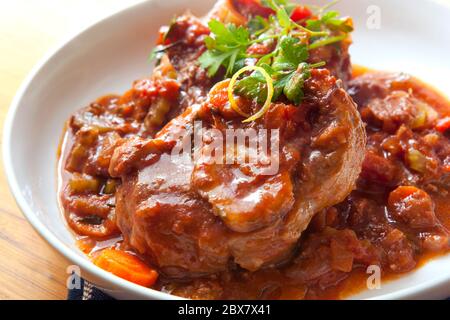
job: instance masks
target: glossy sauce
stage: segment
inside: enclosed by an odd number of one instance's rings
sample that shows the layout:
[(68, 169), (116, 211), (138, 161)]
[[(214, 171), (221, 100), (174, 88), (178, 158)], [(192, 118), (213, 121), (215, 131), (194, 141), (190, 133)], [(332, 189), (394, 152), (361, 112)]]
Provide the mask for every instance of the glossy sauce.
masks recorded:
[[(170, 160), (166, 153), (183, 123), (188, 127), (191, 120), (200, 118), (214, 128), (242, 128), (242, 120), (229, 106), (226, 91), (219, 92), (217, 82), (223, 79), (223, 70), (211, 79), (197, 61), (206, 48), (204, 40), (210, 29), (200, 20), (187, 14), (174, 19), (169, 28), (162, 29), (158, 44), (168, 46), (152, 76), (135, 82), (131, 90), (120, 96), (111, 95), (100, 98), (74, 114), (67, 123), (58, 168), (60, 205), (70, 228), (75, 232), (80, 249), (94, 260), (109, 248), (134, 256), (121, 261), (139, 261), (141, 271), (155, 269), (160, 275), (151, 288), (193, 299), (328, 299), (345, 298), (366, 288), (367, 266), (380, 265), (383, 281), (394, 279), (421, 266), (430, 259), (449, 252), (450, 208), (450, 130), (440, 132), (434, 123), (450, 114), (450, 103), (437, 92), (419, 81), (406, 75), (376, 72), (360, 67), (352, 68), (348, 51), (350, 38), (311, 50), (309, 63), (325, 61), (327, 70), (314, 70), (304, 89), (311, 99), (296, 107), (285, 100), (274, 103), (262, 119), (250, 125), (283, 128), (287, 133), (282, 139), (284, 157), (280, 175), (273, 179), (257, 176), (251, 182), (236, 178), (232, 169), (221, 176), (221, 169), (206, 165), (198, 170)], [(237, 11), (239, 24), (255, 14), (266, 16), (274, 13), (253, 0), (224, 1), (216, 17), (232, 18), (228, 13)], [(313, 193), (316, 189), (317, 211), (302, 207), (302, 188)], [(301, 219), (287, 219), (299, 212), (307, 216), (302, 223), (283, 233), (283, 226)], [(338, 189), (322, 192), (329, 175), (348, 177), (328, 183)], [(274, 47), (268, 43), (248, 48), (256, 52), (269, 53)], [(352, 170), (333, 170), (344, 155), (348, 169), (355, 157)], [(229, 209), (230, 220), (217, 216), (214, 206)], [(353, 141), (361, 152), (345, 153), (347, 141)], [(243, 201), (232, 211), (240, 196), (239, 192), (253, 197), (249, 204)], [(367, 147), (363, 151), (364, 133), (359, 114), (366, 125)], [(262, 240), (254, 234), (268, 229), (272, 232)], [(363, 158), (362, 170), (354, 190), (349, 194), (358, 173)], [(231, 256), (228, 244), (236, 239), (234, 251), (239, 253)], [(250, 114), (259, 108), (255, 103), (246, 105)], [(257, 196), (263, 192), (270, 196), (263, 201)], [(192, 109), (207, 106), (201, 113)], [(358, 105), (358, 115), (350, 96)], [(127, 274), (119, 263), (121, 274)]]
[[(295, 256), (293, 260), (273, 268), (268, 268), (254, 272), (245, 271), (239, 268), (211, 276), (190, 281), (176, 281), (166, 278), (162, 275), (154, 287), (162, 291), (196, 299), (324, 299), (344, 298), (365, 289), (367, 277), (366, 269), (367, 265), (354, 263), (350, 272), (329, 272), (312, 281), (304, 281), (304, 276), (298, 278), (298, 273), (303, 273), (302, 268), (306, 265), (296, 262)], [(331, 237), (353, 239), (351, 234), (340, 235), (339, 230), (348, 230), (353, 229), (358, 233), (362, 230), (348, 225), (348, 204), (342, 204), (318, 214), (301, 239), (297, 255), (304, 251), (311, 245), (328, 237), (324, 233), (331, 232)], [(421, 249), (417, 245), (413, 252), (413, 258), (414, 264), (396, 273), (382, 265), (382, 280), (386, 281), (397, 278), (403, 273), (419, 267), (437, 256), (448, 253), (449, 247), (448, 242), (433, 252)], [(441, 195), (433, 194), (432, 199), (435, 206), (435, 211), (440, 227), (431, 230), (447, 237), (450, 229), (450, 212), (449, 191), (448, 187), (440, 186)], [(87, 254), (95, 255), (98, 251), (108, 247), (115, 247), (135, 254), (132, 248), (122, 242), (122, 237), (118, 234), (106, 239), (97, 240), (88, 236), (78, 236), (78, 243), (81, 250)], [(60, 159), (60, 190), (64, 190), (70, 177), (70, 173), (63, 169), (73, 143), (73, 135), (68, 131), (65, 136)], [(378, 195), (355, 192), (351, 195), (363, 200), (368, 199), (376, 204), (374, 214), (379, 215), (381, 220), (385, 218), (386, 206), (385, 201)], [(428, 89), (429, 94), (424, 100), (432, 101), (434, 105), (438, 105), (438, 110), (443, 114), (450, 109), (448, 102), (434, 91)], [(369, 71), (357, 67), (354, 76), (360, 76)], [(320, 269), (320, 265), (314, 265), (318, 261), (313, 259), (309, 262), (314, 270)], [(399, 225), (395, 221), (389, 221), (387, 231)], [(376, 248), (381, 244), (374, 237), (372, 245)], [(412, 233), (406, 237), (412, 238), (414, 243), (418, 241)], [(310, 242), (306, 241), (315, 235), (317, 239)], [(61, 192), (62, 204), (65, 200), (64, 192)], [(367, 254), (365, 258), (369, 259), (371, 254)], [(324, 246), (329, 250), (329, 243)], [(358, 241), (358, 237), (352, 240)]]

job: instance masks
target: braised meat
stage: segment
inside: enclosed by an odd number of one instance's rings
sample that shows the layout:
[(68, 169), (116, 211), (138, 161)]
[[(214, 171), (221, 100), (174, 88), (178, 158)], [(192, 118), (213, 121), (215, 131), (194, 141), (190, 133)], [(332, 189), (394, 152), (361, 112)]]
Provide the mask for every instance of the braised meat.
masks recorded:
[[(255, 270), (280, 262), (291, 254), (300, 236), (315, 212), (342, 201), (353, 188), (360, 169), (365, 138), (362, 125), (353, 102), (327, 70), (316, 70), (305, 86), (305, 100), (300, 107), (276, 102), (262, 119), (249, 124), (243, 124), (241, 116), (228, 108), (226, 96), (227, 80), (216, 85), (209, 94), (207, 102), (190, 107), (185, 113), (170, 122), (151, 140), (131, 139), (115, 150), (110, 167), (110, 174), (123, 180), (118, 190), (116, 207), (117, 222), (126, 241), (141, 254), (146, 256), (160, 267), (166, 275), (175, 277), (196, 276), (225, 270), (234, 263), (248, 270)], [(201, 121), (205, 130), (214, 129), (221, 134), (230, 129), (239, 130), (279, 129), (279, 159), (275, 159), (278, 170), (267, 173), (271, 164), (226, 164), (226, 155), (211, 154), (212, 142), (206, 143), (197, 150), (202, 156), (192, 161), (190, 149), (187, 157), (173, 157), (172, 152), (180, 136), (193, 134), (194, 121)], [(246, 142), (250, 153), (259, 151), (254, 143)], [(241, 104), (251, 110), (252, 104), (247, 101)], [(233, 150), (238, 155), (245, 150)]]
[(329, 7), (306, 6), (288, 1), (220, 0), (203, 19), (187, 13), (173, 19), (168, 26), (162, 27), (151, 57), (156, 64), (151, 76), (134, 82), (132, 88), (122, 95), (107, 95), (70, 116), (62, 145), (59, 172), (60, 202), (69, 226), (77, 235), (77, 244), (97, 266), (136, 284), (192, 299), (305, 299), (342, 298), (366, 288), (367, 275), (379, 267), (384, 281), (419, 266), (426, 259), (450, 250), (450, 104), (442, 95), (413, 77), (400, 73), (372, 72), (356, 67), (353, 73), (348, 49), (351, 43), (352, 18), (342, 17)]

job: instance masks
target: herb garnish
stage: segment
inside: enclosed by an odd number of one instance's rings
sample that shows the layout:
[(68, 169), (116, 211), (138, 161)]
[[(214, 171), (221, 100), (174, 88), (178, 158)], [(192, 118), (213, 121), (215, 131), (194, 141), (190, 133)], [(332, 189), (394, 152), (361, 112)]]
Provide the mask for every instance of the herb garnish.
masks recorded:
[[(273, 101), (277, 100), (280, 95), (284, 94), (286, 98), (296, 104), (300, 103), (303, 96), (303, 84), (310, 76), (311, 69), (326, 65), (324, 62), (312, 65), (306, 62), (309, 57), (308, 48), (306, 44), (302, 44), (299, 39), (289, 36), (283, 36), (279, 42), (278, 48), (271, 64), (263, 63), (259, 65), (272, 77), (274, 90)], [(235, 93), (245, 96), (246, 98), (255, 99), (258, 103), (262, 103), (266, 95), (265, 81), (260, 74), (255, 72), (238, 82), (235, 87)]]
[[(300, 5), (284, 0), (261, 0), (261, 4), (272, 9), (274, 13), (267, 18), (257, 16), (252, 19), (244, 26), (237, 26), (233, 24), (224, 24), (216, 20), (212, 20), (208, 23), (211, 34), (204, 39), (207, 49), (199, 58), (200, 66), (207, 70), (208, 75), (212, 77), (216, 75), (220, 69), (224, 70), (225, 77), (229, 78), (238, 73), (243, 75), (239, 81), (236, 76), (231, 84), (233, 93), (251, 99), (261, 105), (267, 101), (269, 83), (266, 76), (270, 76), (271, 101), (275, 101), (282, 96), (299, 106), (304, 96), (303, 89), (304, 82), (311, 76), (311, 70), (325, 65), (325, 62), (313, 64), (308, 63), (310, 51), (317, 48), (337, 43), (347, 38), (349, 32), (353, 31), (352, 20), (348, 18), (340, 18), (337, 11), (325, 11), (338, 1), (334, 1), (323, 7), (311, 8), (312, 15), (301, 21), (295, 21), (291, 20), (291, 13)], [(260, 44), (269, 48), (271, 52), (263, 55), (252, 53), (251, 46)], [(241, 70), (247, 65), (262, 68), (264, 73), (252, 67)], [(166, 48), (160, 47), (158, 53)]]
[[(247, 58), (256, 58), (256, 65), (261, 67), (272, 77), (274, 92), (272, 100), (276, 100), (282, 95), (295, 104), (299, 104), (303, 97), (303, 82), (308, 79), (313, 68), (324, 66), (324, 62), (312, 65), (307, 62), (310, 50), (344, 40), (353, 29), (350, 18), (339, 18), (339, 13), (335, 11), (324, 12), (324, 7), (316, 9), (318, 15), (309, 19), (302, 26), (290, 18), (290, 12), (298, 5), (282, 0), (265, 0), (261, 3), (271, 8), (276, 13), (267, 19), (257, 16), (248, 22), (246, 26), (225, 25), (213, 19), (209, 24), (211, 35), (204, 40), (208, 50), (199, 59), (200, 65), (207, 70), (209, 76), (215, 75), (222, 66), (226, 71), (225, 76), (230, 77), (243, 67)], [(234, 93), (255, 100), (261, 105), (267, 96), (267, 84), (261, 73), (256, 71), (237, 81), (234, 87)], [(258, 57), (247, 52), (248, 48), (255, 43), (272, 42), (276, 42), (273, 51), (266, 55)]]
[(247, 58), (246, 50), (251, 45), (250, 34), (249, 30), (241, 26), (238, 27), (232, 24), (226, 26), (217, 20), (212, 20), (208, 23), (212, 36), (205, 37), (205, 44), (208, 50), (200, 57), (199, 61), (203, 68), (208, 69), (208, 76), (214, 76), (220, 67), (221, 66), (225, 66), (226, 70), (226, 75), (230, 76), (244, 65), (244, 59)]

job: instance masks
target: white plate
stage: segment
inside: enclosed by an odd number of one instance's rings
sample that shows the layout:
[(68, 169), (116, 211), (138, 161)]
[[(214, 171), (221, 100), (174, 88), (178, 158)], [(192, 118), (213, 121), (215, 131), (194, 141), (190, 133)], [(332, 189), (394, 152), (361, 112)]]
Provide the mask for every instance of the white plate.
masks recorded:
[[(73, 237), (57, 207), (56, 188), (56, 153), (64, 122), (73, 112), (101, 95), (124, 92), (134, 80), (147, 75), (151, 72), (147, 59), (160, 26), (167, 23), (175, 15), (189, 9), (196, 14), (203, 14), (213, 5), (213, 0), (190, 1), (182, 0), (155, 0), (142, 3), (104, 19), (63, 44), (37, 66), (22, 86), (11, 105), (5, 125), (3, 146), (5, 167), (10, 186), (18, 204), (30, 222), (50, 244), (82, 270), (82, 275), (116, 298), (170, 299), (176, 297), (130, 283), (96, 267), (76, 248)], [(353, 62), (377, 69), (405, 71), (417, 76), (450, 94), (450, 83), (447, 79), (450, 72), (450, 0), (434, 1), (428, 0), (343, 0), (337, 7), (342, 13), (354, 17), (356, 28), (352, 50)], [(450, 295), (450, 254), (432, 261), (420, 269), (397, 280), (382, 285), (382, 289), (363, 292), (354, 298), (378, 298), (387, 299), (410, 298), (443, 298)], [(379, 11), (380, 29), (373, 29), (373, 21)]]

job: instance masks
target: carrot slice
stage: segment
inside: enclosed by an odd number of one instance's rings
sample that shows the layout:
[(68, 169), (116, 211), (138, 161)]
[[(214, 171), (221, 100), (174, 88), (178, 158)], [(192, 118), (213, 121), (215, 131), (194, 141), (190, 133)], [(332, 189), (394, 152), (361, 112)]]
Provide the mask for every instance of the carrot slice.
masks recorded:
[(123, 251), (112, 249), (104, 249), (93, 259), (93, 263), (103, 269), (131, 282), (147, 287), (152, 286), (156, 281), (158, 277), (158, 273), (147, 265), (137, 257), (133, 255)]

